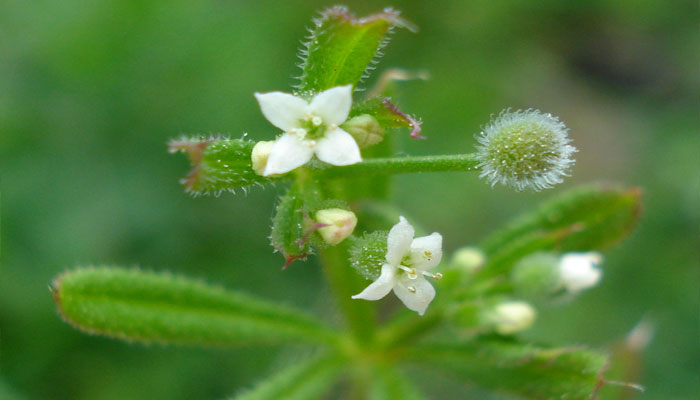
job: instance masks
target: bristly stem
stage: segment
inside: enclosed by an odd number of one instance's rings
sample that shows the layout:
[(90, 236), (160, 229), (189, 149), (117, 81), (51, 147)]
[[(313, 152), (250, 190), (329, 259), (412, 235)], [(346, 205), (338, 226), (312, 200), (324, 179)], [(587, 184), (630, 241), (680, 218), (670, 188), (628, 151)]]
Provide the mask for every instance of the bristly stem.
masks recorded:
[(350, 177), (422, 172), (476, 171), (479, 163), (476, 154), (459, 154), (457, 155), (423, 156), (401, 157), (367, 159), (360, 163), (348, 166), (338, 167), (332, 167), (318, 164), (313, 172), (323, 178)]

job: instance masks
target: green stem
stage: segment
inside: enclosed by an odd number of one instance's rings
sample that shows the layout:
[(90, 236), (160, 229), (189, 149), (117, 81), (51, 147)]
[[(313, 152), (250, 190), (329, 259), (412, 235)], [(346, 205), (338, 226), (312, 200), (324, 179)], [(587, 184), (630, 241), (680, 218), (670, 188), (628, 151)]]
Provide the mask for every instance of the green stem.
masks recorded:
[(343, 177), (352, 177), (376, 175), (421, 172), (438, 172), (461, 171), (469, 171), (476, 170), (479, 163), (476, 154), (461, 154), (457, 155), (420, 156), (381, 158), (368, 159), (360, 163), (348, 166), (338, 167), (332, 167), (324, 165), (318, 165), (314, 173), (326, 178)]
[(363, 300), (352, 299), (351, 296), (357, 293), (362, 285), (358, 282), (361, 278), (352, 270), (348, 263), (349, 258), (345, 245), (341, 245), (330, 247), (320, 250), (320, 258), (325, 276), (335, 295), (337, 304), (344, 315), (348, 326), (360, 343), (368, 343), (372, 337), (376, 320), (375, 311), (371, 303)]

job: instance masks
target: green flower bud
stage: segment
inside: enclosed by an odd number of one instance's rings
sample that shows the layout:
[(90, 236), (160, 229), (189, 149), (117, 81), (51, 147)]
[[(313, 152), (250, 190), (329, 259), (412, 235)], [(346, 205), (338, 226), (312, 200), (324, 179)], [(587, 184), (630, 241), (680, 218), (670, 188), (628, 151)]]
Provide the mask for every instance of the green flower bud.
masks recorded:
[(537, 110), (530, 110), (512, 112), (506, 110), (488, 124), (477, 138), (480, 144), (478, 148), (479, 167), (481, 171), (480, 177), (485, 179), (493, 186), (498, 183), (512, 187), (519, 191), (528, 188), (538, 191), (549, 188), (563, 181), (574, 161), (572, 157), (577, 150), (569, 144), (568, 128), (555, 117), (550, 114), (545, 114)]
[(342, 128), (353, 136), (360, 148), (365, 148), (376, 144), (382, 141), (384, 136), (385, 132), (376, 118), (368, 114), (363, 114), (352, 118), (345, 122), (342, 126)]
[(350, 256), (350, 265), (368, 280), (376, 280), (379, 276), (383, 265), (386, 261), (387, 245), (387, 240), (388, 232), (384, 231), (376, 231), (369, 233), (365, 233), (360, 239), (355, 237), (349, 250)]
[(511, 282), (515, 291), (518, 295), (531, 300), (542, 300), (551, 297), (560, 287), (559, 266), (559, 257), (552, 253), (546, 253), (540, 252), (526, 256), (516, 263), (511, 273)]

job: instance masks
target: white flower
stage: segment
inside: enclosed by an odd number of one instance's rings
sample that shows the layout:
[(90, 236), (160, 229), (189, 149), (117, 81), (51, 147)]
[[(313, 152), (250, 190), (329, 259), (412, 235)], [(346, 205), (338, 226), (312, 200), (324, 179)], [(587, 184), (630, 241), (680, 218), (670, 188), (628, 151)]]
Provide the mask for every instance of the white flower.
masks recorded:
[(495, 330), (502, 335), (509, 335), (529, 328), (534, 322), (536, 315), (535, 309), (528, 303), (521, 301), (508, 301), (499, 304), (494, 308), (492, 318), (495, 325)]
[(442, 255), (442, 236), (438, 233), (414, 239), (414, 228), (401, 216), (400, 222), (392, 227), (387, 237), (387, 251), (379, 278), (358, 294), (352, 297), (353, 299), (378, 300), (387, 295), (392, 289), (396, 295), (409, 309), (415, 311), (422, 316), (435, 295), (435, 289), (423, 276), (428, 276), (437, 279), (442, 278), (441, 274), (433, 274), (427, 271), (435, 267), (440, 263)]
[(354, 164), (362, 161), (359, 148), (354, 138), (338, 126), (347, 119), (352, 103), (352, 84), (332, 88), (319, 93), (309, 102), (300, 97), (281, 92), (255, 93), (263, 114), (273, 125), (285, 131), (274, 143), (262, 175), (266, 176), (285, 173), (305, 164), (315, 155), (321, 160), (329, 164), (340, 166)]
[(575, 293), (594, 286), (598, 283), (602, 276), (602, 272), (598, 267), (602, 262), (602, 254), (595, 252), (589, 252), (585, 253), (567, 253), (562, 256), (558, 266), (561, 285), (565, 287), (568, 292)]

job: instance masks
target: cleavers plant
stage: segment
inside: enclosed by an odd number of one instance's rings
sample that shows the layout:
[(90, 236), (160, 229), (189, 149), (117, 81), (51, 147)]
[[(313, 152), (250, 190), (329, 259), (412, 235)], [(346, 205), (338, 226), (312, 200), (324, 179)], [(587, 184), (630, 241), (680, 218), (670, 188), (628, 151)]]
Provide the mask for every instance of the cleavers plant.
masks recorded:
[[(341, 319), (328, 324), (313, 314), (179, 276), (108, 266), (88, 266), (57, 276), (51, 288), (61, 316), (78, 329), (131, 342), (215, 346), (263, 345), (302, 342), (317, 349), (312, 355), (232, 398), (240, 400), (339, 398), (366, 399), (427, 399), (414, 375), (406, 375), (405, 368), (438, 370), (453, 378), (491, 389), (536, 399), (590, 399), (609, 381), (603, 376), (608, 362), (606, 354), (580, 347), (554, 348), (522, 341), (516, 336), (535, 322), (537, 305), (575, 296), (579, 291), (595, 286), (601, 277), (602, 253), (629, 234), (640, 214), (640, 190), (607, 185), (587, 185), (557, 196), (474, 246), (458, 249), (452, 257), (443, 257), (442, 236), (438, 233), (422, 236), (414, 220), (405, 217), (389, 202), (388, 185), (391, 175), (411, 172), (477, 171), (491, 184), (505, 184), (517, 190), (541, 190), (563, 181), (574, 161), (567, 127), (555, 117), (535, 110), (501, 112), (478, 134), (479, 147), (474, 154), (396, 157), (393, 137), (404, 128), (413, 139), (422, 140), (420, 120), (400, 110), (389, 94), (396, 83), (414, 74), (399, 70), (387, 71), (372, 90), (362, 91), (357, 87), (374, 67), (394, 28), (416, 29), (393, 9), (357, 19), (342, 7), (332, 7), (315, 19), (301, 53), (303, 71), (293, 93), (275, 92), (254, 94), (264, 115), (281, 133), (274, 141), (206, 137), (173, 139), (168, 150), (186, 152), (193, 169), (182, 181), (188, 194), (215, 194), (278, 182), (287, 191), (278, 201), (272, 222), (271, 244), (284, 258), (284, 268), (315, 253)], [(393, 291), (406, 307), (379, 316), (376, 302)]]

